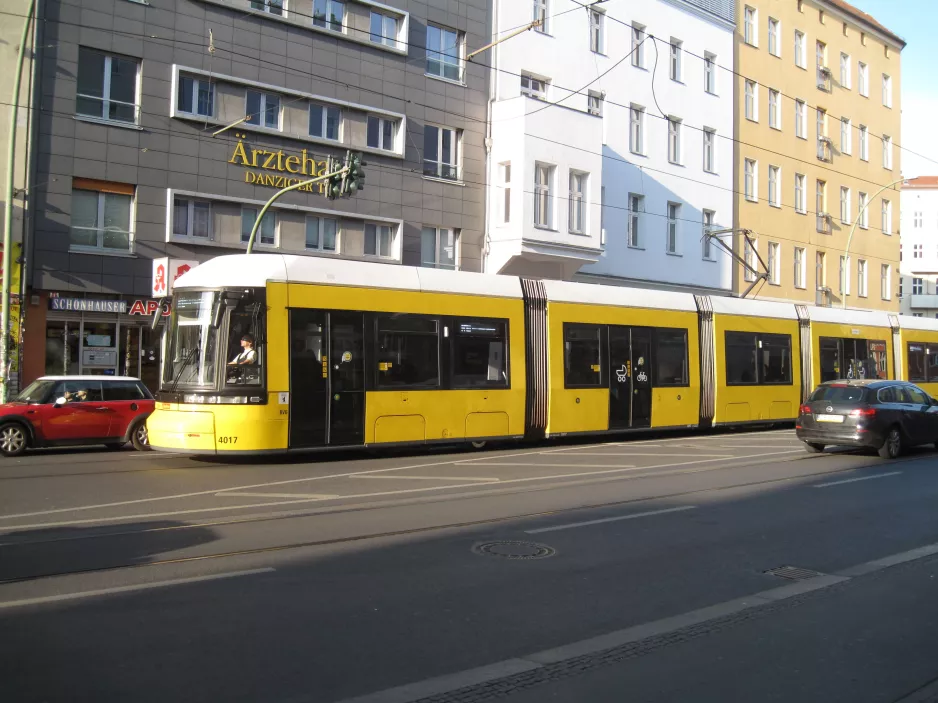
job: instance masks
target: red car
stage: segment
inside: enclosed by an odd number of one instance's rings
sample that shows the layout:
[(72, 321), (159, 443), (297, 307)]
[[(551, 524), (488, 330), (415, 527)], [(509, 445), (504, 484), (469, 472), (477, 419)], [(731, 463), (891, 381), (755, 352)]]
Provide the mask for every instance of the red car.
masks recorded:
[(146, 419), (154, 410), (154, 397), (138, 378), (111, 376), (45, 376), (34, 381), (11, 402), (0, 405), (0, 453), (6, 456), (18, 456), (28, 448), (75, 445), (103, 444), (110, 449), (119, 449), (129, 441), (138, 450), (148, 449)]

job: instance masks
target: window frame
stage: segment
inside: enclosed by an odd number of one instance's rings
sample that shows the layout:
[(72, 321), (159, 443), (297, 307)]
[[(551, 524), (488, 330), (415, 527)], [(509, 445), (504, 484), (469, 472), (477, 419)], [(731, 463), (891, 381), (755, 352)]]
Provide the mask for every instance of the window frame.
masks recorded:
[[(339, 254), (340, 225), (338, 219), (328, 217), (318, 214), (307, 214), (304, 219), (304, 250), (309, 251), (314, 251), (326, 254)], [(324, 225), (326, 221), (335, 223), (335, 227), (333, 235), (333, 248), (326, 248), (325, 243), (326, 236)], [(317, 236), (318, 244), (314, 247), (310, 246), (309, 229), (311, 220), (316, 220), (317, 224)]]
[(881, 264), (881, 300), (886, 301), (891, 301), (891, 266), (888, 264)]
[[(556, 165), (544, 162), (534, 161), (534, 228), (554, 231), (554, 182), (556, 171)], [(541, 201), (542, 197), (544, 200), (542, 208)], [(540, 216), (545, 217), (543, 221)], [(543, 174), (544, 178), (540, 179)]]
[(627, 247), (632, 248), (641, 249), (641, 226), (644, 201), (644, 195), (633, 193), (629, 193), (628, 198), (628, 222), (627, 229), (628, 238)]
[[(326, 30), (344, 34), (348, 15), (347, 10), (347, 0), (313, 0), (312, 5), (312, 15), (311, 22), (314, 27), (318, 27)], [(337, 26), (333, 18), (335, 14), (334, 10), (334, 6), (339, 6), (342, 10), (342, 16)], [(321, 4), (325, 9), (323, 14), (317, 16), (316, 5)]]
[[(394, 260), (396, 257), (395, 251), (396, 225), (373, 221), (370, 222), (366, 221), (363, 228), (363, 256), (376, 259), (387, 260)], [(369, 227), (373, 228), (374, 236), (374, 253), (368, 253)], [(388, 236), (387, 245), (387, 254), (381, 254), (381, 237), (385, 232), (386, 228)]]
[(781, 167), (770, 164), (768, 168), (768, 203), (770, 207), (781, 208), (781, 192), (782, 188), (781, 177)]
[(796, 173), (794, 178), (795, 194), (795, 198), (794, 209), (797, 214), (807, 214), (806, 205), (806, 176), (803, 174)]
[(852, 220), (850, 219), (852, 210), (851, 207), (851, 189), (846, 186), (841, 186), (840, 191), (840, 212), (841, 224), (846, 225), (851, 224)]
[(851, 60), (849, 55), (841, 51), (840, 56), (840, 81), (841, 87), (847, 90), (852, 90), (852, 80), (850, 68), (851, 64)]
[[(282, 131), (282, 119), (283, 101), (281, 95), (261, 90), (254, 90), (249, 88), (245, 90), (245, 114), (248, 118), (244, 120), (244, 124), (249, 124), (255, 127), (277, 131)], [(271, 126), (267, 124), (267, 116), (269, 111), (267, 105), (268, 97), (276, 98), (277, 102), (277, 122), (276, 126)], [(258, 109), (256, 113), (252, 112), (249, 105), (250, 97), (252, 93), (260, 96), (258, 102)], [(258, 121), (256, 123), (252, 121), (255, 115)]]
[(594, 53), (601, 54), (605, 54), (605, 13), (591, 6), (588, 11), (589, 17), (590, 41), (590, 50)]
[(713, 229), (715, 220), (715, 211), (704, 208), (702, 211), (702, 258), (706, 261), (715, 261), (711, 239), (707, 234)]
[[(371, 30), (369, 38), (371, 42), (377, 44), (393, 48), (399, 48), (399, 42), (398, 38), (401, 24), (400, 17), (387, 14), (371, 8), (370, 15), (369, 29)], [(381, 35), (376, 35), (373, 31), (373, 26), (375, 17), (380, 17), (381, 31)], [(394, 23), (394, 31), (393, 38), (386, 34), (386, 21), (390, 21)]]
[(890, 136), (883, 134), (881, 138), (882, 143), (883, 163), (883, 168), (887, 170), (893, 170), (892, 145), (892, 139)]
[[(421, 226), (421, 250), (420, 267), (429, 268), (434, 268), (444, 270), (459, 270), (460, 242), (460, 230), (456, 228), (425, 225)], [(440, 260), (441, 250), (442, 252), (441, 239), (444, 232), (452, 233), (453, 239), (453, 266), (441, 265)], [(432, 230), (434, 239), (434, 261), (432, 266), (426, 265), (424, 257), (424, 234)]]
[(781, 58), (781, 29), (781, 24), (779, 20), (773, 17), (769, 17), (767, 25), (767, 49), (769, 54), (777, 58)]
[(631, 66), (641, 69), (645, 69), (644, 52), (644, 42), (646, 38), (646, 33), (647, 27), (632, 21), (630, 34), (631, 40)]
[(867, 277), (868, 273), (867, 259), (858, 259), (858, 297), (867, 298), (868, 296), (868, 281)]
[[(427, 178), (434, 178), (450, 182), (461, 182), (461, 142), (462, 134), (461, 130), (435, 124), (427, 123), (424, 127), (424, 144), (423, 163), (424, 167), (423, 176)], [(436, 147), (439, 161), (430, 162), (426, 157), (427, 128), (437, 129), (437, 142)], [(451, 133), (451, 147), (454, 163), (443, 162), (443, 139), (445, 131)], [(427, 173), (427, 166), (428, 162), (435, 165), (435, 173)], [(455, 175), (451, 177), (444, 175), (444, 167), (450, 168)]]
[(780, 91), (769, 88), (768, 94), (769, 127), (776, 130), (781, 131), (782, 127), (781, 98)]
[[(587, 207), (590, 175), (589, 173), (571, 169), (569, 173), (568, 232), (572, 234), (584, 235), (588, 234), (588, 211)], [(576, 214), (579, 222), (573, 221)]]
[(858, 76), (858, 91), (861, 96), (868, 98), (869, 96), (869, 69), (868, 64), (858, 60), (858, 66), (857, 70)]
[[(176, 103), (176, 111), (181, 114), (194, 117), (201, 117), (214, 118), (214, 110), (215, 104), (214, 97), (214, 83), (201, 77), (194, 76), (180, 72), (177, 78)], [(184, 81), (191, 81), (192, 85), (189, 97), (193, 110), (185, 110), (182, 106), (180, 97), (183, 93)], [(203, 84), (208, 86), (209, 99), (209, 112), (200, 112), (199, 90)]]
[(744, 196), (747, 202), (758, 202), (758, 161), (754, 159), (744, 158)]
[[(332, 142), (341, 142), (343, 137), (343, 111), (340, 107), (326, 103), (309, 102), (308, 107), (308, 135), (313, 138), (325, 140)], [(331, 138), (328, 134), (328, 129), (330, 117), (330, 113), (334, 113), (337, 119), (336, 128), (336, 136)], [(314, 134), (313, 130), (315, 109), (321, 110), (319, 124), (321, 134)]]
[(882, 76), (882, 86), (883, 98), (882, 102), (884, 107), (891, 109), (893, 105), (892, 86), (891, 75), (883, 73)]
[[(727, 387), (742, 386), (794, 386), (794, 379), (792, 345), (792, 335), (755, 332), (744, 330), (724, 330), (723, 342), (724, 346), (723, 380)], [(756, 354), (754, 361), (755, 372), (753, 381), (730, 381), (729, 366), (735, 361), (728, 352), (731, 334), (741, 341), (747, 341), (751, 338), (751, 351)], [(777, 347), (787, 351), (787, 379), (780, 381), (765, 381), (763, 377), (764, 369), (758, 362), (758, 352), (764, 348), (762, 344), (769, 341), (779, 343)], [(735, 344), (732, 346), (743, 348), (749, 344)]]
[(797, 67), (806, 70), (806, 52), (807, 34), (796, 29), (794, 32), (794, 62)]
[[(142, 79), (141, 78), (142, 62), (140, 58), (124, 56), (114, 53), (79, 45), (79, 52), (78, 61), (79, 67), (76, 79), (76, 100), (75, 113), (76, 117), (123, 125), (139, 125), (140, 120)], [(109, 116), (111, 103), (127, 106), (132, 104), (124, 101), (111, 99), (112, 75), (112, 67), (114, 59), (133, 63), (135, 67), (133, 112), (134, 116), (132, 120), (125, 120)], [(101, 96), (80, 93), (81, 63), (82, 52), (101, 55), (104, 59)], [(94, 114), (79, 111), (79, 104), (82, 99), (100, 101), (101, 105), (100, 113)]]
[[(652, 388), (663, 387), (686, 387), (690, 386), (689, 373), (689, 357), (688, 332), (687, 328), (651, 327), (651, 340), (653, 353), (652, 360)], [(680, 335), (682, 339), (683, 364), (682, 377), (679, 381), (662, 381), (660, 372), (661, 348), (662, 337), (671, 335), (675, 338)]]
[(682, 165), (683, 161), (682, 156), (682, 119), (673, 116), (667, 118), (668, 126), (668, 162), (675, 165)]
[[(279, 244), (280, 219), (277, 210), (273, 209), (269, 209), (265, 214), (257, 233), (257, 238), (255, 241), (254, 246), (277, 248)], [(246, 245), (249, 243), (251, 227), (253, 229), (253, 221), (250, 229), (249, 227), (245, 233), (245, 213), (253, 210), (255, 222), (262, 208), (249, 205), (242, 205), (240, 214), (241, 222), (241, 234), (239, 240), (240, 244)], [(264, 225), (265, 221), (273, 221), (273, 242), (264, 242)], [(268, 216), (272, 219), (267, 220)]]
[(745, 44), (753, 47), (758, 48), (759, 44), (758, 39), (758, 11), (754, 8), (747, 5), (744, 6), (743, 29), (743, 39)]
[[(368, 114), (366, 121), (366, 145), (371, 148), (392, 153), (398, 153), (397, 140), (398, 133), (400, 126), (400, 121), (386, 116), (380, 115)], [(377, 121), (378, 127), (378, 146), (373, 146), (369, 143), (370, 135), (370, 127), (373, 120)], [(389, 124), (391, 128), (391, 133), (390, 137), (391, 145), (390, 147), (381, 146), (385, 136), (385, 128)]]
[(603, 112), (604, 98), (602, 93), (590, 90), (587, 95), (588, 104), (587, 112), (592, 115), (600, 117), (603, 117)]
[(667, 210), (666, 227), (666, 254), (676, 256), (681, 255), (680, 226), (681, 203), (678, 202), (668, 201), (666, 206)]
[(716, 151), (715, 147), (716, 133), (715, 129), (703, 127), (703, 169), (705, 173), (717, 174), (716, 161)]
[(850, 119), (842, 116), (841, 119), (841, 153), (844, 155), (852, 155), (852, 123)]
[(754, 122), (758, 122), (758, 84), (755, 80), (744, 79), (744, 113), (745, 119)]
[[(564, 321), (562, 325), (563, 365), (564, 389), (583, 389), (608, 387), (607, 357), (608, 353), (607, 347), (608, 343), (608, 326), (604, 324), (593, 324)], [(568, 333), (577, 330), (597, 332), (598, 358), (599, 371), (592, 369), (597, 375), (596, 381), (589, 383), (575, 383), (570, 381), (568, 360), (569, 356), (567, 343), (571, 341), (568, 337)]]
[(550, 13), (549, 0), (533, 0), (533, 21), (542, 20), (540, 24), (534, 27), (535, 31), (544, 34), (549, 34), (550, 26)]
[(794, 287), (797, 289), (806, 289), (806, 247), (799, 247), (795, 246), (794, 251), (793, 263), (794, 269)]
[(781, 285), (780, 276), (780, 243), (769, 241), (767, 249), (767, 261), (768, 283), (772, 285)]
[(806, 102), (801, 100), (795, 99), (795, 129), (796, 137), (807, 140), (807, 120), (806, 116), (807, 106)]
[[(402, 389), (441, 390), (445, 389), (444, 376), (443, 339), (444, 318), (434, 315), (378, 312), (372, 315), (371, 327), (373, 332), (372, 345), (374, 363), (372, 369), (375, 391), (397, 391)], [(384, 355), (380, 347), (382, 333), (426, 337), (436, 336), (436, 377), (434, 381), (415, 383), (388, 383), (381, 377), (380, 372), (389, 370), (389, 362), (379, 361)], [(381, 329), (381, 323), (387, 321), (398, 321), (413, 319), (435, 323), (435, 333), (400, 329)]]
[(637, 105), (632, 104), (629, 109), (630, 111), (630, 119), (629, 144), (630, 152), (637, 155), (645, 156), (644, 145), (644, 118), (645, 108)]
[[(182, 196), (173, 194), (173, 205), (171, 231), (173, 238), (183, 237), (195, 241), (214, 241), (212, 206), (212, 202), (207, 200)], [(206, 235), (204, 236), (194, 234), (195, 209), (197, 205), (208, 207), (208, 226)], [(186, 233), (181, 233), (176, 231), (176, 207), (179, 202), (186, 202)]]
[(881, 230), (884, 235), (892, 235), (892, 206), (891, 201), (885, 198), (881, 198)]
[(862, 229), (868, 229), (869, 225), (868, 217), (869, 209), (869, 197), (867, 193), (859, 191), (858, 196), (858, 226)]
[(672, 37), (669, 43), (669, 71), (670, 79), (675, 82), (683, 83), (683, 41), (676, 39)]
[(704, 52), (704, 89), (706, 93), (713, 95), (717, 95), (717, 85), (716, 64), (717, 56), (709, 52)]
[[(444, 323), (452, 326), (451, 334), (447, 337), (447, 331), (444, 327), (444, 346), (448, 360), (448, 382), (445, 387), (452, 390), (491, 389), (511, 390), (511, 368), (510, 349), (511, 345), (510, 322), (508, 318), (464, 316), (444, 318)], [(497, 339), (502, 343), (504, 380), (495, 381), (471, 382), (462, 380), (465, 375), (456, 373), (457, 347), (457, 341), (463, 338), (461, 328), (467, 324), (471, 328), (473, 324), (480, 325), (502, 325), (503, 335), (492, 338), (476, 335), (475, 339)], [(472, 338), (471, 334), (466, 336)]]
[(858, 125), (860, 154), (859, 155), (860, 160), (869, 162), (869, 152), (868, 129), (867, 125)]
[[(520, 89), (521, 95), (540, 101), (548, 101), (550, 86), (550, 80), (542, 78), (528, 72), (522, 72), (520, 78)], [(539, 83), (539, 86), (534, 85)]]
[[(465, 32), (443, 26), (429, 21), (426, 26), (425, 41), (425, 62), (424, 67), (425, 75), (432, 78), (460, 85), (464, 84), (465, 78)], [(440, 40), (439, 49), (430, 47), (430, 32), (431, 28), (437, 30), (440, 34)], [(446, 34), (455, 35), (455, 54), (445, 51)], [(457, 66), (457, 78), (445, 76), (446, 66)], [(439, 64), (440, 72), (436, 73), (431, 70), (431, 61)], [(445, 60), (455, 58), (455, 63), (451, 60)]]
[[(136, 187), (132, 194), (78, 187), (73, 187), (71, 192), (73, 201), (75, 191), (96, 194), (96, 209), (95, 220), (98, 226), (91, 228), (69, 224), (69, 252), (112, 255), (132, 255), (134, 251), (135, 239), (134, 225), (136, 212)], [(128, 220), (128, 230), (121, 230), (113, 227), (109, 228), (104, 225), (106, 201), (108, 195), (129, 197)], [(128, 245), (126, 249), (103, 246), (107, 229), (127, 235)], [(97, 243), (93, 246), (82, 244), (76, 244), (71, 241), (71, 232), (77, 229), (83, 231), (94, 231)], [(73, 204), (70, 217), (74, 217), (74, 206)]]

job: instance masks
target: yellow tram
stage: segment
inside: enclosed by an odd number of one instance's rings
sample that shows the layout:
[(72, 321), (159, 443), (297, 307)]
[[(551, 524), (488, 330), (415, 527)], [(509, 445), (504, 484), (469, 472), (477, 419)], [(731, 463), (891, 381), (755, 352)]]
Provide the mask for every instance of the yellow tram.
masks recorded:
[(220, 256), (186, 273), (176, 282), (156, 409), (147, 422), (153, 449), (202, 454), (258, 454), (343, 447), (465, 442), (588, 434), (625, 433), (636, 430), (786, 422), (795, 419), (800, 403), (819, 381), (840, 377), (902, 377), (938, 386), (938, 321), (853, 311), (678, 293), (275, 254)]

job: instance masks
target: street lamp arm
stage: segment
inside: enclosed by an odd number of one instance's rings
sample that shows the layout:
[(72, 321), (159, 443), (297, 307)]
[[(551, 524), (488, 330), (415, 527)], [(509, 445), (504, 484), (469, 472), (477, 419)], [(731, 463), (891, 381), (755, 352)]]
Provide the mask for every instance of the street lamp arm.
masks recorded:
[[(868, 208), (870, 203), (883, 192), (888, 189), (905, 181), (905, 178), (901, 178), (882, 187), (872, 196), (867, 199), (865, 204), (859, 208), (858, 213), (852, 225), (844, 251), (845, 262), (849, 257), (849, 251), (853, 236), (858, 223), (863, 214)], [(848, 273), (845, 266), (841, 272), (841, 279), (840, 284), (842, 305), (842, 309), (846, 309), (846, 277)]]

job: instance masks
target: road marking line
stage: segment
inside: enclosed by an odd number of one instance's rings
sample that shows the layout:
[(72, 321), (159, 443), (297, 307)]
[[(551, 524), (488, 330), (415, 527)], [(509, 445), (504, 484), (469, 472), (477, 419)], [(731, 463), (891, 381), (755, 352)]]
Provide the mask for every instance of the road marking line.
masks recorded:
[(130, 592), (225, 579), (273, 572), (277, 569), (270, 567), (256, 569), (161, 581), (71, 593), (0, 602), (0, 609), (5, 609), (72, 600), (84, 598)]
[(338, 495), (328, 494), (283, 493), (249, 492), (229, 492), (220, 492), (215, 494), (216, 497), (225, 497), (229, 496), (242, 497), (287, 498), (307, 498), (313, 500), (327, 500), (342, 497)]
[(559, 468), (574, 468), (578, 467), (587, 468), (606, 468), (620, 470), (628, 469), (643, 470), (654, 467), (648, 467), (644, 466), (635, 468), (635, 465), (609, 464), (558, 463), (549, 464), (533, 462), (487, 462), (476, 465), (481, 466), (518, 467)]
[[(108, 523), (139, 519), (174, 516), (197, 513), (205, 513), (255, 508), (268, 508), (277, 506), (312, 502), (319, 499), (297, 499), (284, 501), (191, 509), (72, 520), (16, 525), (1, 525), (0, 529), (11, 531), (69, 526), (74, 525)], [(360, 494), (342, 495), (341, 499), (367, 498), (403, 494), (440, 491), (448, 489), (483, 485), (478, 483), (468, 483), (445, 486), (437, 486)], [(500, 480), (499, 487), (518, 483), (607, 474), (612, 473), (621, 473), (624, 469), (614, 469), (609, 471), (581, 472)], [(723, 467), (667, 471), (637, 475), (631, 478), (655, 478), (666, 476), (722, 470)], [(714, 460), (707, 459), (698, 461), (678, 462), (627, 469), (624, 471), (646, 470), (679, 467), (709, 462)], [(748, 459), (765, 459), (765, 454), (735, 456), (727, 463)], [(803, 453), (803, 449), (779, 453)], [(571, 487), (583, 482), (570, 482)], [(560, 484), (555, 488), (563, 488), (565, 484)], [(583, 467), (582, 463), (570, 466)], [(756, 463), (770, 463), (764, 460)], [(540, 452), (530, 452), (527, 454), (536, 454)], [(536, 466), (545, 466), (541, 463)], [(519, 464), (506, 464), (512, 466)]]
[(779, 444), (743, 444), (736, 443), (732, 444), (722, 444), (717, 446), (724, 448), (768, 448), (766, 449), (784, 448), (788, 449), (797, 446), (795, 443)]
[(558, 525), (530, 530), (524, 531), (528, 534), (536, 534), (562, 530), (613, 522), (678, 512), (696, 509), (697, 506), (684, 506), (619, 516)]
[(493, 482), (499, 482), (501, 479), (493, 477), (479, 477), (443, 476), (385, 475), (363, 475), (361, 476), (353, 476), (350, 478), (372, 480), (376, 479), (389, 480), (430, 480), (453, 481)]
[[(570, 452), (569, 455), (576, 456), (604, 456), (611, 457), (622, 456), (626, 457), (630, 456), (677, 457), (702, 456), (716, 458), (728, 458), (733, 455), (719, 454), (681, 453), (660, 453), (632, 452), (625, 451), (621, 452)], [(547, 467), (551, 464), (545, 464)]]
[(812, 487), (820, 488), (857, 482), (882, 478), (897, 475), (902, 473), (902, 471), (894, 471), (892, 472), (884, 473), (870, 476), (848, 479), (818, 484), (816, 484)]

